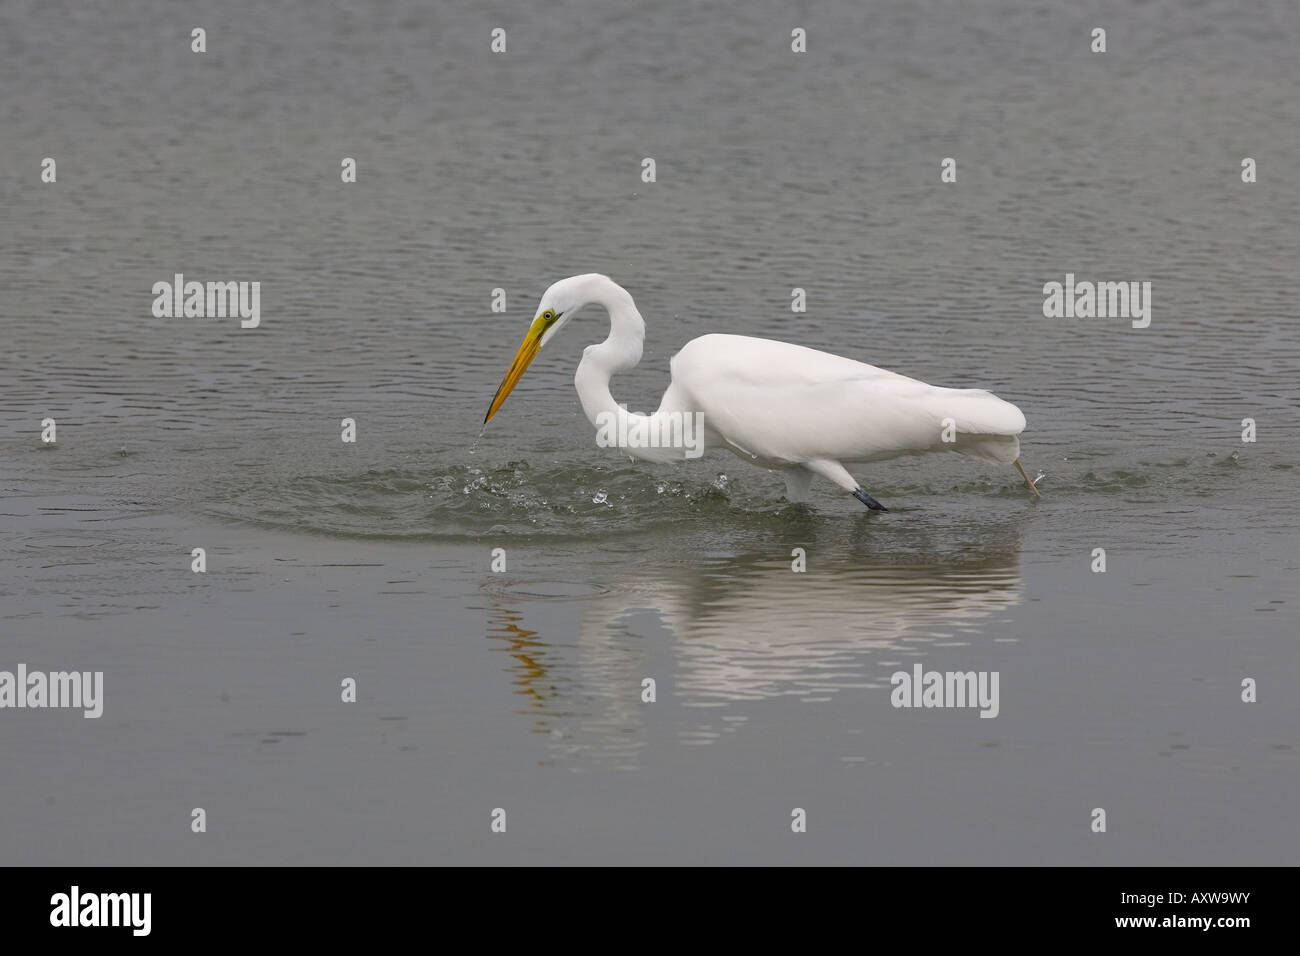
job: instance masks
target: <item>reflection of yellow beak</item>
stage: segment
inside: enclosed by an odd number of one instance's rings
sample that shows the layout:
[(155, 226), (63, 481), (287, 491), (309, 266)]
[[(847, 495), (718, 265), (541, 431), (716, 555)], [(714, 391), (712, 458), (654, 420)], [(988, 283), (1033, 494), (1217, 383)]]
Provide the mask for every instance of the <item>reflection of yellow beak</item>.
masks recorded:
[(526, 335), (508, 371), (500, 384), (484, 420), (484, 425), (493, 417), (516, 385), (539, 351), (542, 336), (548, 325), (539, 319), (534, 324)]

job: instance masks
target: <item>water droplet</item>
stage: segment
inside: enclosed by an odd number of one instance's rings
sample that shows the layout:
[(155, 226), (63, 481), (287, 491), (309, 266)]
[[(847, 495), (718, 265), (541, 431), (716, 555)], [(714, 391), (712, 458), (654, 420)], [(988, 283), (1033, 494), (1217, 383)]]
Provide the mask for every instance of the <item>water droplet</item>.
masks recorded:
[(602, 504), (607, 503), (607, 493), (603, 491), (599, 492), (593, 497), (592, 502), (596, 504)]

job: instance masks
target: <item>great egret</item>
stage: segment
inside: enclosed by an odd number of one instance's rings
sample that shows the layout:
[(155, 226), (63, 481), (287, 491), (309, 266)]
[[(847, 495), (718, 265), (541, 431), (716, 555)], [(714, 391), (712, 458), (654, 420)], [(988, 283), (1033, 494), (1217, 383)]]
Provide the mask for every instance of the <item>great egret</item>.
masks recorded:
[(985, 390), (938, 387), (851, 359), (789, 343), (740, 335), (708, 334), (689, 341), (671, 360), (671, 381), (656, 412), (649, 416), (631, 413), (614, 401), (609, 388), (612, 375), (637, 365), (642, 355), (645, 324), (628, 291), (602, 274), (585, 274), (556, 281), (542, 296), (537, 313), (485, 416), (484, 425), (495, 415), (541, 349), (584, 307), (595, 304), (607, 310), (611, 328), (605, 341), (587, 347), (573, 380), (586, 416), (605, 434), (672, 437), (672, 441), (620, 443), (630, 455), (655, 462), (693, 457), (680, 440), (695, 421), (702, 425), (702, 447), (722, 446), (760, 466), (783, 473), (790, 501), (803, 500), (814, 474), (827, 479), (876, 511), (887, 510), (861, 487), (845, 466), (940, 451), (952, 451), (1015, 466), (1034, 495), (1039, 494), (1019, 462), (1019, 434), (1026, 426), (1020, 409)]

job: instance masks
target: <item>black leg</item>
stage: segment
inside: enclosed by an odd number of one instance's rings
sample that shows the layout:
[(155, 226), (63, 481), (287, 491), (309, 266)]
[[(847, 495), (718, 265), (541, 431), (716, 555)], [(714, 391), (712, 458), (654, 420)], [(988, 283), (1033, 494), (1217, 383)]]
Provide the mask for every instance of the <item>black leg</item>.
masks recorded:
[(878, 511), (887, 511), (888, 509), (859, 487), (851, 494), (855, 497), (870, 509)]

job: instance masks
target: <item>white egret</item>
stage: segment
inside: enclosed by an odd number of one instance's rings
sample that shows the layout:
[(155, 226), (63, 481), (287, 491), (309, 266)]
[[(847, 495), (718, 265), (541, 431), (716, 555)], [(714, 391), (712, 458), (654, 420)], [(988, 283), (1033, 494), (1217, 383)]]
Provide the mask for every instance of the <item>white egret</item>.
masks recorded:
[[(602, 306), (608, 313), (611, 331), (604, 341), (586, 348), (573, 380), (586, 416), (598, 429), (618, 421), (621, 435), (680, 435), (683, 415), (702, 422), (704, 447), (722, 446), (757, 465), (783, 473), (790, 501), (803, 500), (814, 475), (829, 480), (875, 510), (887, 510), (867, 493), (844, 466), (949, 450), (1005, 464), (1014, 464), (1032, 493), (1038, 493), (1019, 461), (1019, 436), (1026, 424), (1020, 409), (985, 390), (938, 387), (847, 358), (785, 342), (728, 334), (708, 334), (689, 341), (671, 360), (671, 381), (656, 412), (649, 416), (630, 413), (610, 393), (611, 376), (639, 364), (646, 328), (629, 292), (603, 274), (585, 274), (556, 281), (542, 296), (536, 315), (486, 414), (485, 425), (497, 412), (541, 349), (586, 305)], [(630, 455), (655, 462), (687, 458), (680, 441), (675, 447), (624, 447)]]

